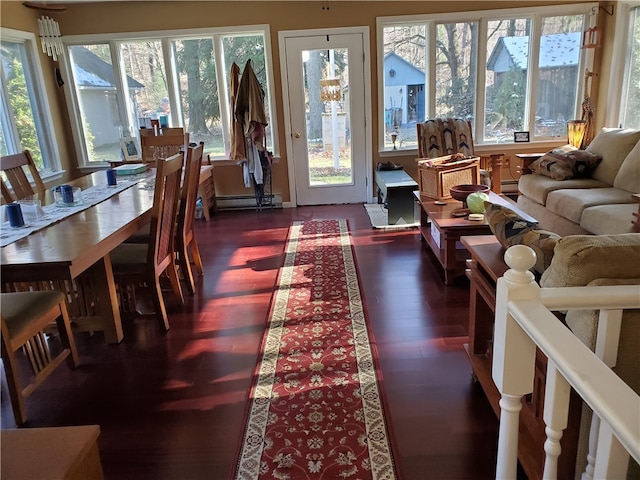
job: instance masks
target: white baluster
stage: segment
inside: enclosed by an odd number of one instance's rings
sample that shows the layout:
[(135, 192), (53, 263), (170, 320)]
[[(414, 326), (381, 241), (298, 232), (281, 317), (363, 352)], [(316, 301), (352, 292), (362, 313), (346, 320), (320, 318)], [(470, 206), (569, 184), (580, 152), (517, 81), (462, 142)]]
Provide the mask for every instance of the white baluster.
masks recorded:
[(543, 476), (543, 479), (555, 480), (557, 478), (558, 466), (558, 458), (561, 452), (560, 440), (563, 434), (563, 430), (567, 428), (570, 394), (571, 386), (557, 369), (556, 365), (552, 360), (548, 360), (546, 377), (546, 381), (543, 417), (546, 425), (545, 431), (547, 438), (544, 445), (544, 449), (546, 453)]
[[(616, 364), (619, 341), (622, 321), (622, 310), (617, 310), (611, 311), (601, 310), (599, 316), (598, 328), (596, 339), (595, 353), (608, 367), (613, 368)], [(587, 464), (585, 470), (581, 476), (581, 480), (594, 480), (594, 469), (597, 453), (597, 441), (599, 434), (600, 420), (598, 416), (593, 413), (589, 435), (589, 450), (587, 456)]]
[(510, 299), (538, 298), (539, 290), (532, 273), (528, 270), (535, 264), (535, 252), (527, 246), (519, 245), (509, 248), (505, 253), (505, 261), (510, 268), (498, 282), (496, 292), (496, 305), (492, 377), (501, 395), (500, 405), (501, 409), (496, 474), (496, 479), (504, 480), (517, 479), (517, 456), (519, 413), (522, 407), (521, 402), (522, 396), (533, 391), (533, 383), (536, 346), (510, 315), (507, 306)]
[(614, 435), (609, 425), (605, 423), (601, 423), (598, 438), (598, 453), (594, 468), (594, 478), (601, 479), (626, 479), (629, 461), (629, 454), (626, 450)]

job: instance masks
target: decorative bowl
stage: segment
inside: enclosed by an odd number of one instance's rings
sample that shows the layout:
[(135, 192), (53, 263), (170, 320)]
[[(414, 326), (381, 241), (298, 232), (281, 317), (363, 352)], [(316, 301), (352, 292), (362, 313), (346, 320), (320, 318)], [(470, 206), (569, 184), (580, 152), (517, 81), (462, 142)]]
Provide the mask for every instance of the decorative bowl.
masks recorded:
[(457, 185), (450, 188), (450, 193), (453, 198), (462, 202), (464, 208), (467, 208), (467, 204), (466, 201), (468, 196), (472, 193), (478, 192), (489, 193), (490, 188), (486, 185), (468, 184), (464, 184), (462, 185)]

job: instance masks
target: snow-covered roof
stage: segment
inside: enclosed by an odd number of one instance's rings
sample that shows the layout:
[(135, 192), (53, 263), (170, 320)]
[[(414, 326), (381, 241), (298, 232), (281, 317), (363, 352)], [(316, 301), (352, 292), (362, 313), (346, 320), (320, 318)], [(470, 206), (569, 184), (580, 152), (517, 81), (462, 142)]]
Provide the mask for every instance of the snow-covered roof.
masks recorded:
[[(540, 42), (540, 51), (539, 68), (550, 68), (568, 66), (575, 66), (579, 63), (581, 43), (581, 32), (574, 32), (563, 34), (552, 34), (542, 36)], [(511, 37), (501, 37), (494, 48), (489, 58), (488, 65), (488, 69), (495, 70), (501, 56), (505, 54), (509, 56), (512, 65), (518, 68), (525, 69), (527, 65), (529, 46), (529, 36), (513, 36)]]
[[(78, 47), (72, 47), (73, 62), (74, 75), (77, 85), (81, 87), (92, 87), (115, 88), (113, 67), (85, 47), (80, 46)], [(128, 88), (144, 88), (144, 85), (127, 75)]]

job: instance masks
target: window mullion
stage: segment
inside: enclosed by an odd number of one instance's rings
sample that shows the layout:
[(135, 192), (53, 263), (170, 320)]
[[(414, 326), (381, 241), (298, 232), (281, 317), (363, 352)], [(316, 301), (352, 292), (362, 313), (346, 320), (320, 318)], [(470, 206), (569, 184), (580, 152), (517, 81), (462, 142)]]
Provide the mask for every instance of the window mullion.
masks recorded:
[(425, 34), (427, 38), (425, 44), (426, 51), (425, 54), (425, 84), (426, 96), (425, 100), (427, 113), (426, 118), (433, 118), (436, 114), (436, 80), (437, 36), (437, 25), (435, 21), (430, 21), (426, 23)]
[[(128, 90), (125, 86), (128, 82), (124, 64), (122, 51), (123, 43), (113, 41), (108, 43), (110, 44), (110, 51), (114, 73), (114, 81), (116, 88), (116, 101), (118, 108), (118, 115), (120, 126), (123, 130), (120, 136), (135, 136), (136, 132), (132, 131), (133, 122), (127, 118), (130, 110), (127, 106), (128, 99), (126, 99)], [(124, 132), (125, 127), (128, 132)]]
[(182, 110), (181, 91), (178, 76), (178, 72), (175, 55), (171, 46), (171, 40), (165, 37), (161, 39), (165, 68), (167, 79), (167, 85), (169, 94), (169, 98), (171, 103), (170, 112), (172, 123), (169, 125), (181, 125), (183, 116)]
[(215, 61), (219, 68), (216, 68), (216, 86), (218, 94), (220, 114), (221, 115), (224, 147), (226, 152), (230, 152), (230, 129), (231, 119), (234, 112), (230, 111), (229, 99), (227, 92), (230, 87), (228, 82), (229, 72), (226, 72), (224, 66), (223, 36), (221, 35), (213, 35), (214, 57)]
[(536, 109), (535, 107), (538, 103), (538, 88), (540, 52), (540, 45), (542, 29), (542, 21), (540, 15), (534, 15), (531, 17), (531, 26), (529, 34), (529, 47), (527, 75), (527, 85), (526, 90), (528, 93), (525, 100), (525, 109), (523, 130), (532, 132), (532, 136), (535, 136), (535, 121)]
[(487, 54), (488, 19), (483, 17), (478, 23), (477, 61), (476, 82), (476, 92), (474, 118), (474, 124), (472, 127), (474, 130), (474, 143), (483, 143), (485, 136), (485, 119), (486, 97), (486, 78)]

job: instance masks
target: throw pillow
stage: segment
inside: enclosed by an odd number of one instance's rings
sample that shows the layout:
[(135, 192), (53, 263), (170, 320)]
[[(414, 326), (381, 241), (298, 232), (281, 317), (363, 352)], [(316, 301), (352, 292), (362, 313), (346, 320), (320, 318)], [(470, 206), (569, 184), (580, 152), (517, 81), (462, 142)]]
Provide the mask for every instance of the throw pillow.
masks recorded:
[(499, 204), (494, 204), (490, 202), (485, 202), (485, 215), (491, 230), (501, 244), (506, 248), (517, 244), (526, 245), (533, 249), (536, 254), (536, 262), (533, 269), (537, 274), (542, 274), (550, 264), (553, 257), (555, 245), (560, 236), (552, 232), (536, 228), (538, 224), (529, 222), (525, 220), (512, 210)]
[(532, 163), (530, 167), (532, 172), (550, 177), (556, 180), (564, 180), (576, 177), (586, 177), (600, 162), (602, 157), (584, 150), (580, 150), (571, 145), (566, 145), (554, 149), (548, 152), (543, 156)]
[(635, 193), (640, 191), (640, 140), (627, 156), (622, 163), (619, 170), (616, 175), (613, 184), (614, 187)]
[(603, 160), (593, 172), (592, 178), (613, 185), (616, 176), (622, 163), (633, 148), (640, 139), (640, 130), (613, 128), (604, 128), (595, 137), (586, 149), (586, 151), (593, 153), (602, 157)]

